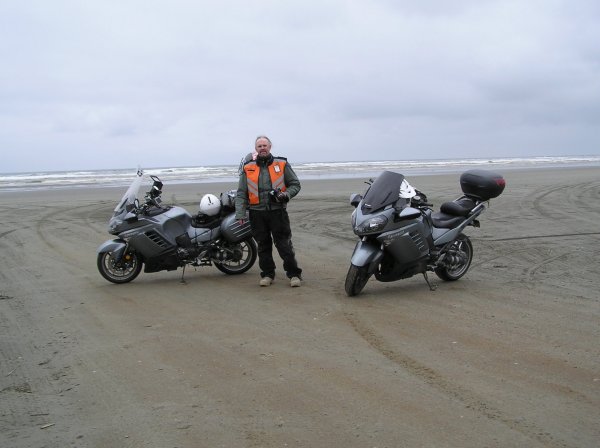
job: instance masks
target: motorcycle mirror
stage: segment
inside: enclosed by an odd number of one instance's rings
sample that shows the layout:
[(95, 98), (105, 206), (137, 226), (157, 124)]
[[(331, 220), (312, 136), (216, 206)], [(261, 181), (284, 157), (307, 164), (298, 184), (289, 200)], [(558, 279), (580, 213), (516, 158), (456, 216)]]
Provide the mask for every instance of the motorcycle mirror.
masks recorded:
[(350, 204), (356, 208), (362, 199), (362, 195), (356, 193), (352, 193), (350, 197)]

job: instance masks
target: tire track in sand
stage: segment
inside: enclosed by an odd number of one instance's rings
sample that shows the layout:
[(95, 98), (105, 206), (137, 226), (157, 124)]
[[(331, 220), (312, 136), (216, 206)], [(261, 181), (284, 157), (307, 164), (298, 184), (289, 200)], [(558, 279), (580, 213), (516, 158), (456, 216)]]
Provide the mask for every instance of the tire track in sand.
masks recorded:
[(359, 336), (363, 339), (375, 350), (392, 362), (430, 386), (453, 399), (460, 401), (466, 408), (479, 413), (489, 419), (503, 424), (509, 428), (518, 432), (531, 439), (536, 440), (547, 447), (560, 448), (567, 446), (564, 442), (555, 439), (538, 426), (521, 418), (517, 419), (508, 415), (501, 410), (491, 405), (472, 391), (451, 382), (438, 372), (413, 358), (405, 354), (397, 352), (386, 342), (384, 338), (366, 325), (352, 312), (344, 311), (344, 316)]
[[(40, 217), (35, 223), (37, 235), (46, 246), (54, 252), (61, 254), (65, 259), (69, 259), (74, 261), (73, 257), (68, 255), (60, 246), (50, 241), (47, 235), (54, 235), (54, 232), (56, 225), (77, 225), (86, 229), (89, 229), (89, 225), (86, 224), (86, 219), (75, 215), (74, 217), (68, 213), (75, 210), (80, 211), (86, 206), (78, 206), (76, 207), (66, 207), (55, 210)], [(55, 215), (64, 215), (64, 218), (60, 220), (55, 219)], [(96, 207), (94, 205), (87, 207)]]
[(0, 238), (2, 238), (13, 232), (14, 232), (18, 229), (11, 229), (13, 230), (6, 231), (2, 233), (0, 233)]

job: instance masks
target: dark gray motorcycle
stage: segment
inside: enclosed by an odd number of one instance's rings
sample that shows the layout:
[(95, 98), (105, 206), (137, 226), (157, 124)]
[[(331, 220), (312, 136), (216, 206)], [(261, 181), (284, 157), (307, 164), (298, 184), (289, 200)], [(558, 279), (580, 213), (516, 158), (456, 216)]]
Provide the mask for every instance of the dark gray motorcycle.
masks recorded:
[(137, 278), (143, 266), (146, 273), (175, 270), (186, 265), (197, 266), (213, 266), (228, 275), (242, 274), (252, 267), (257, 258), (257, 246), (252, 237), (249, 223), (239, 224), (235, 217), (234, 199), (235, 189), (221, 195), (220, 199), (211, 194), (204, 195), (199, 206), (199, 212), (193, 216), (180, 206), (163, 206), (161, 198), (163, 184), (157, 176), (150, 176), (153, 184), (141, 203), (137, 198), (145, 174), (140, 170), (116, 208), (109, 222), (109, 233), (117, 237), (104, 243), (97, 250), (97, 266), (100, 273), (106, 280), (115, 283), (127, 283)]
[(477, 219), (486, 208), (485, 203), (501, 194), (506, 184), (502, 175), (486, 170), (468, 170), (459, 177), (463, 195), (455, 200), (441, 204), (440, 212), (434, 212), (425, 195), (417, 191), (408, 198), (400, 192), (404, 189), (405, 181), (403, 174), (385, 171), (372, 182), (365, 195), (353, 194), (350, 203), (356, 208), (352, 214), (352, 224), (354, 232), (360, 239), (354, 250), (345, 283), (345, 290), (348, 296), (355, 296), (361, 292), (373, 274), (378, 281), (387, 282), (408, 278), (422, 273), (431, 290), (435, 289), (427, 277), (427, 272), (433, 272), (444, 281), (456, 281), (469, 270), (473, 256), (473, 247), (469, 237), (462, 232), (468, 226), (480, 227)]

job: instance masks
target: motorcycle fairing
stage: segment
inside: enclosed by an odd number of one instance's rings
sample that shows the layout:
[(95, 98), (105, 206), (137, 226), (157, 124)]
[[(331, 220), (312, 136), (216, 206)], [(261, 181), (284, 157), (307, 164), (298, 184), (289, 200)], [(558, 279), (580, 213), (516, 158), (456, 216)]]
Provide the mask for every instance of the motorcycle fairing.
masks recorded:
[(429, 253), (429, 248), (427, 242), (428, 232), (422, 221), (416, 221), (401, 228), (383, 233), (376, 238), (383, 246), (398, 262), (404, 264), (427, 257)]
[(362, 200), (361, 210), (364, 215), (369, 214), (381, 209), (398, 201), (399, 195), (400, 187), (405, 177), (401, 174), (389, 171), (384, 171), (373, 183), (368, 190)]
[(161, 257), (154, 258), (145, 260), (144, 265), (144, 272), (147, 273), (158, 272), (163, 270), (170, 271), (175, 270), (183, 264), (181, 262), (174, 249), (170, 254), (166, 254)]
[(427, 270), (427, 258), (419, 259), (407, 264), (398, 263), (391, 254), (385, 253), (379, 265), (379, 269), (375, 273), (375, 277), (378, 281), (385, 282), (389, 282), (411, 277), (416, 274), (424, 272)]

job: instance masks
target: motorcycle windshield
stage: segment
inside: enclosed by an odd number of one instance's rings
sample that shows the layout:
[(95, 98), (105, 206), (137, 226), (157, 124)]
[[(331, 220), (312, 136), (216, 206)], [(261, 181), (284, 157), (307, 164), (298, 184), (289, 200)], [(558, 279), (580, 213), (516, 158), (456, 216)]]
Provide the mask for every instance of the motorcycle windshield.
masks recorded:
[(114, 210), (114, 216), (120, 215), (124, 212), (129, 211), (134, 205), (138, 195), (139, 190), (143, 180), (143, 173), (140, 169), (136, 174), (136, 175), (128, 189)]
[(398, 199), (401, 184), (405, 177), (401, 174), (389, 171), (384, 171), (372, 184), (366, 193), (362, 201), (361, 210), (363, 214), (370, 214), (386, 206), (395, 203)]

